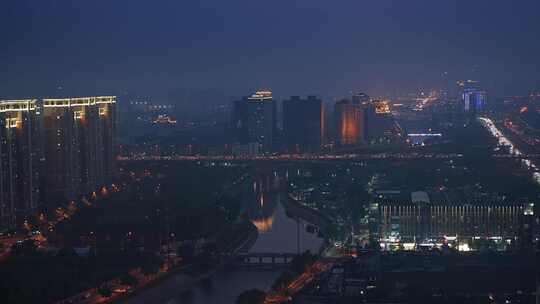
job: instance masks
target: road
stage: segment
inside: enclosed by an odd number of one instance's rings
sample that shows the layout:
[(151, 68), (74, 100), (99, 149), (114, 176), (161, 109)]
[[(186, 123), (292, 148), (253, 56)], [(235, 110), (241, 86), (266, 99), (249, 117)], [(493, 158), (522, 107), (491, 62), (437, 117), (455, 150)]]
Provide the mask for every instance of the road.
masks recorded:
[(516, 156), (521, 156), (522, 162), (527, 168), (531, 173), (533, 180), (540, 186), (540, 171), (538, 165), (535, 163), (533, 158), (526, 154), (522, 153), (517, 146), (500, 131), (495, 124), (490, 118), (484, 117), (480, 117), (479, 120), (482, 125), (489, 131), (491, 135), (497, 139), (499, 146), (503, 146), (508, 147), (510, 154)]
[(335, 261), (331, 259), (322, 259), (317, 261), (310, 267), (304, 272), (297, 277), (284, 289), (277, 292), (270, 293), (265, 300), (264, 304), (275, 304), (284, 302), (290, 299), (294, 295), (299, 292), (302, 288), (308, 284), (319, 274), (326, 271), (331, 268)]
[[(289, 154), (271, 155), (260, 155), (245, 157), (237, 157), (228, 155), (214, 156), (195, 155), (195, 156), (176, 155), (172, 156), (159, 156), (137, 155), (126, 157), (119, 157), (118, 160), (134, 162), (139, 161), (187, 161), (191, 162), (196, 161), (317, 161), (348, 160), (352, 161), (375, 160), (411, 160), (432, 159), (436, 160), (455, 159), (464, 158), (463, 154), (453, 153), (383, 153), (361, 154), (303, 154), (293, 155)], [(496, 158), (536, 159), (540, 159), (540, 154), (493, 154), (492, 156)]]

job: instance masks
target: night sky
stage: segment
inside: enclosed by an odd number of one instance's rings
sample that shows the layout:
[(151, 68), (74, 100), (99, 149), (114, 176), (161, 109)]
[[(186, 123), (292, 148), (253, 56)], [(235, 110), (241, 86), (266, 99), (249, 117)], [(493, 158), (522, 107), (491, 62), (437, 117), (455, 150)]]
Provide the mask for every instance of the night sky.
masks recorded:
[[(279, 96), (315, 94), (323, 96), (346, 96), (352, 89), (379, 95), (454, 84), (457, 79), (474, 78), (480, 80), (491, 95), (527, 94), (530, 90), (540, 90), (540, 0), (394, 0), (365, 1), (361, 0), (276, 0), (272, 1), (246, 0), (177, 0), (173, 1), (103, 0), (3, 0), (0, 5), (0, 98), (38, 97), (68, 94), (74, 95), (115, 94), (145, 95), (173, 102), (188, 102), (174, 99), (181, 90), (211, 89), (241, 95), (260, 87), (270, 88)], [(448, 71), (446, 79), (441, 76)]]

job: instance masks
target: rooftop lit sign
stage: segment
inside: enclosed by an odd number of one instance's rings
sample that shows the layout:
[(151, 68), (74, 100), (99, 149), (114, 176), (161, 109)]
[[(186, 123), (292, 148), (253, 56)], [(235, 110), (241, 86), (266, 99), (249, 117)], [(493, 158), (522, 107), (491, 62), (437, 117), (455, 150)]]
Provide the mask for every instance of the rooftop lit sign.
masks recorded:
[(247, 99), (252, 100), (267, 100), (272, 99), (272, 92), (270, 91), (258, 91), (254, 94), (252, 95)]

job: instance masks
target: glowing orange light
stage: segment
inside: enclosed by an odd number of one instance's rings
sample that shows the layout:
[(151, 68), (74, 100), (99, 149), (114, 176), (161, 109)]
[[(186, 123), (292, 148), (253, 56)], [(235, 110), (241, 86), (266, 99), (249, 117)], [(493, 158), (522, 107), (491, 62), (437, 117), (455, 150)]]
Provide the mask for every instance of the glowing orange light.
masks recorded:
[(271, 230), (273, 225), (274, 218), (272, 215), (271, 217), (260, 219), (252, 220), (252, 222), (256, 227), (259, 232), (267, 232)]

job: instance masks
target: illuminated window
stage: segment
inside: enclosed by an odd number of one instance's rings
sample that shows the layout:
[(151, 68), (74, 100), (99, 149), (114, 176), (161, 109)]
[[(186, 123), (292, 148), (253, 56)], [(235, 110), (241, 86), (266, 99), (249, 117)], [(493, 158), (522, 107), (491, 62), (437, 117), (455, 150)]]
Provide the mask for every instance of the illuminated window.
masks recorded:
[(80, 120), (84, 119), (84, 111), (74, 111), (74, 116), (75, 120)]
[(6, 118), (6, 128), (10, 129), (11, 128), (17, 128), (18, 122), (17, 118)]

